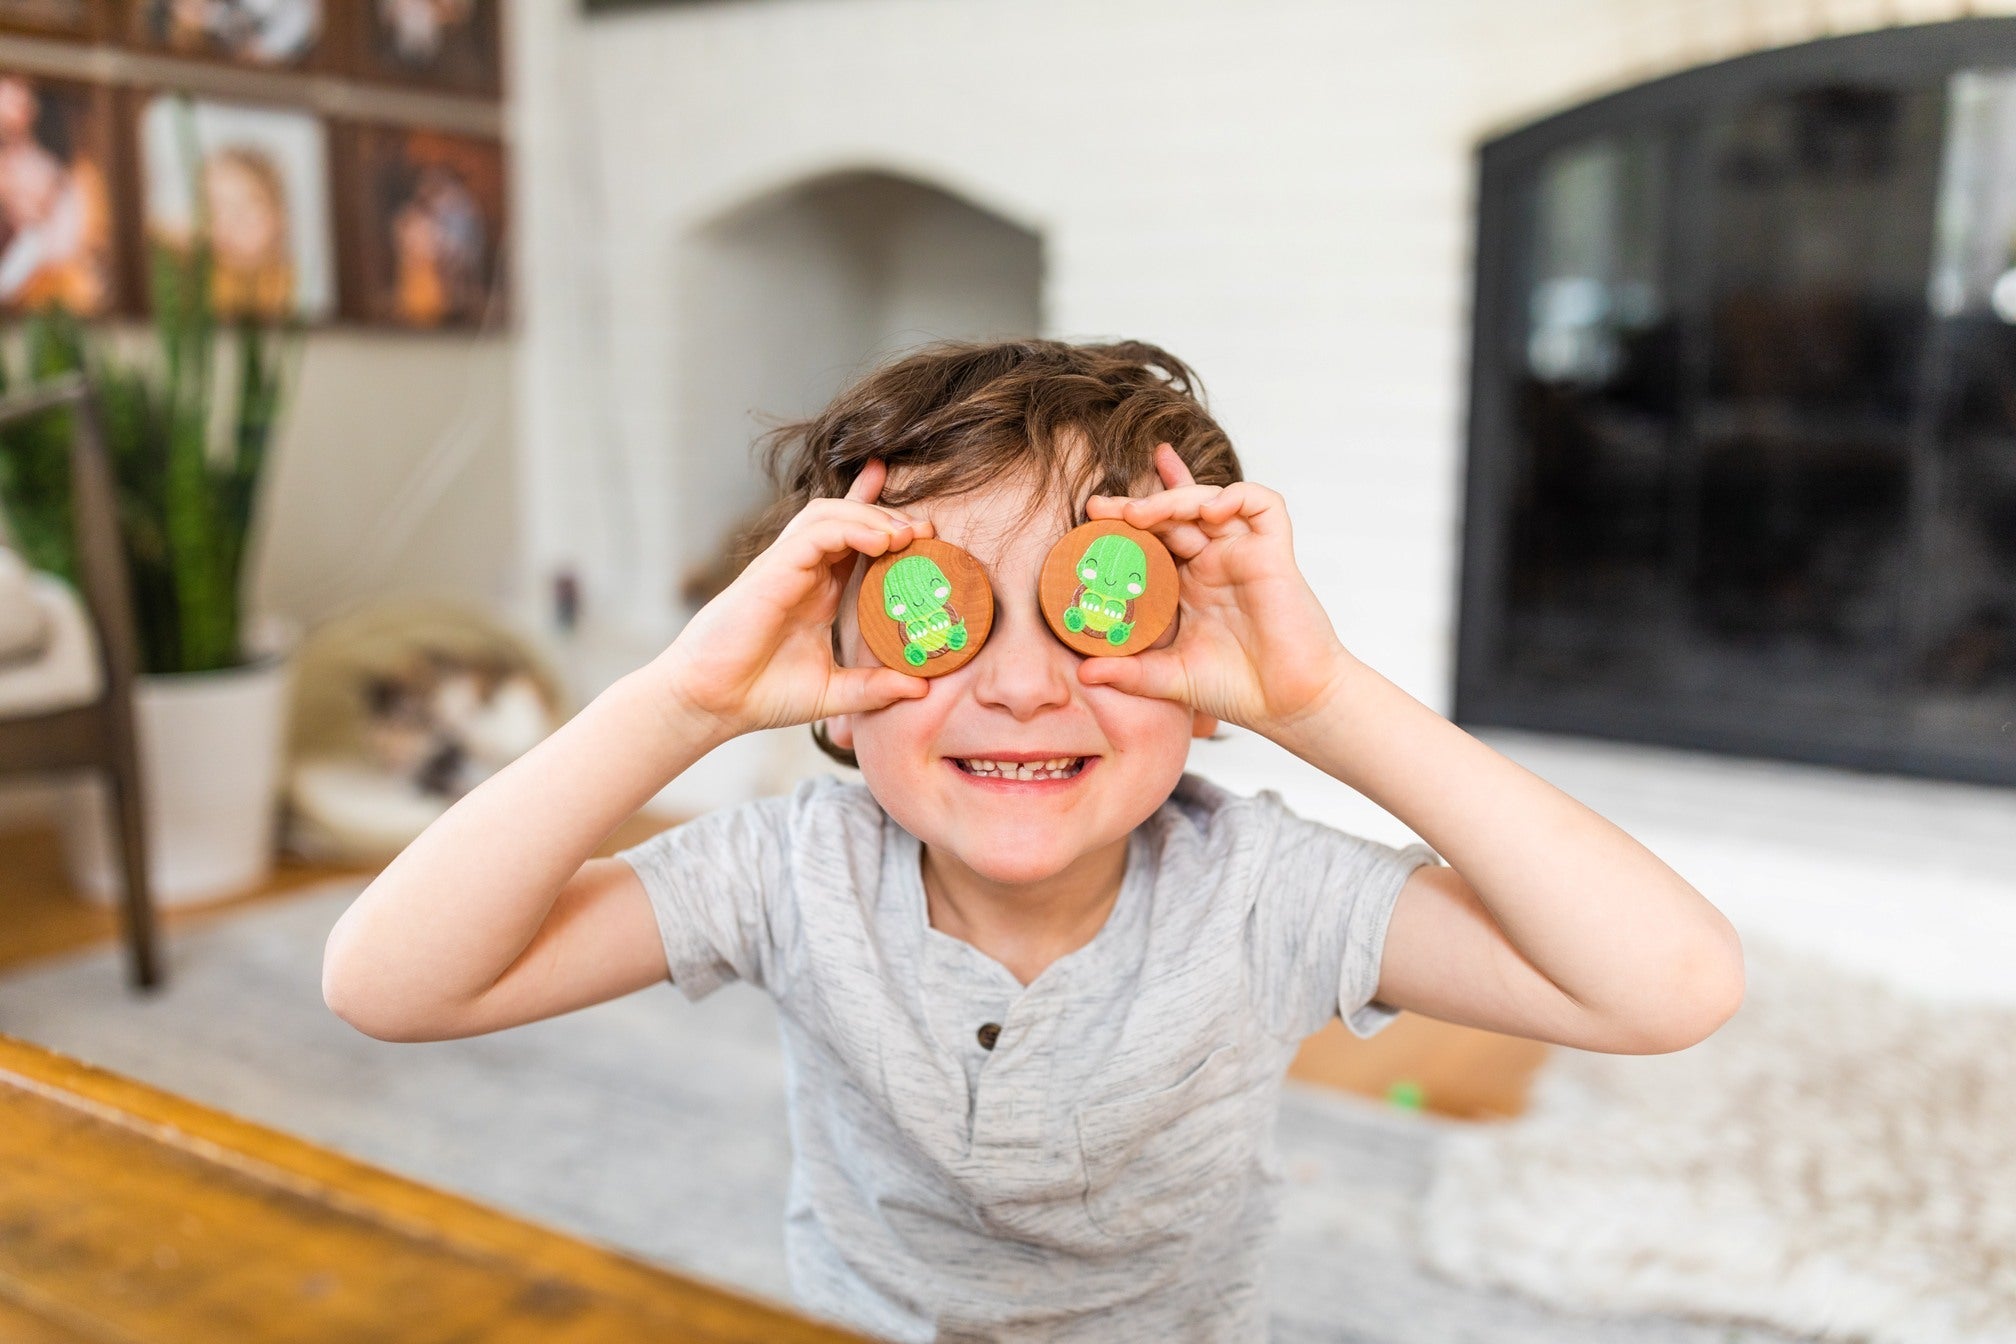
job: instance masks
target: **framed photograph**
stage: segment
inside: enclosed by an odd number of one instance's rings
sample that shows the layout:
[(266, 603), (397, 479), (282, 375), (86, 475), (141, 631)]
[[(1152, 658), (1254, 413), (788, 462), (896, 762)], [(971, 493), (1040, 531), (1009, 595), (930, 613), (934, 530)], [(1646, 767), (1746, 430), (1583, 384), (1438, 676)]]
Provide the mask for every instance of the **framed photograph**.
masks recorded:
[(352, 15), (352, 71), (358, 76), (422, 86), (439, 91), (499, 96), (502, 85), (501, 0), (354, 0), (357, 9)]
[(0, 70), (0, 313), (19, 314), (57, 304), (80, 316), (102, 316), (118, 306), (122, 297), (112, 184), (114, 110), (109, 92), (101, 87)]
[(349, 201), (344, 232), (354, 252), (348, 270), (351, 314), (359, 320), (419, 330), (489, 326), (505, 320), (506, 283), (502, 244), (506, 222), (505, 153), (496, 140), (415, 128), (358, 125), (348, 128), (344, 192)]
[(337, 42), (327, 34), (330, 12), (324, 0), (116, 0), (121, 13), (119, 24), (128, 43), (142, 49), (256, 67), (284, 69), (319, 69), (331, 66)]
[(89, 40), (105, 36), (106, 0), (0, 0), (0, 31), (15, 32)]
[(201, 209), (207, 217), (214, 258), (213, 297), (221, 313), (325, 320), (334, 312), (336, 296), (328, 140), (321, 118), (299, 110), (199, 99), (150, 90), (135, 97), (137, 168), (145, 244), (187, 249)]

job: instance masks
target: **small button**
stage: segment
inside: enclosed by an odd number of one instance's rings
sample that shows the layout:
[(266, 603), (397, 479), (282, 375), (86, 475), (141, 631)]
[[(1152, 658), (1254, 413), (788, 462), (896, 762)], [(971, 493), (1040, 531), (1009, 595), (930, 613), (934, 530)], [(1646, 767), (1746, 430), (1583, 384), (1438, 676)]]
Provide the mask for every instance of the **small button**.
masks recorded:
[(978, 1042), (983, 1049), (990, 1051), (994, 1049), (1001, 1031), (1001, 1026), (996, 1023), (986, 1023), (981, 1026), (976, 1033)]

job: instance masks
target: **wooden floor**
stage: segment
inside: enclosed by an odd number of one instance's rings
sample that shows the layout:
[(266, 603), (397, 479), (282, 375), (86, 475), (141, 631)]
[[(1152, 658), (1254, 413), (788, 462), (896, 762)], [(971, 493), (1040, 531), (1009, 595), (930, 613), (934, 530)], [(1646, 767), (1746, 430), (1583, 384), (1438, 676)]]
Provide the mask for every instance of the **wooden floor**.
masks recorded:
[[(1397, 1086), (1417, 1094), (1425, 1110), (1454, 1118), (1488, 1120), (1522, 1113), (1531, 1076), (1546, 1055), (1547, 1046), (1405, 1014), (1371, 1040), (1359, 1040), (1337, 1021), (1306, 1043), (1290, 1071), (1293, 1077), (1374, 1098), (1388, 1098)], [(52, 828), (29, 827), (0, 832), (0, 971), (41, 957), (118, 938), (117, 912), (85, 903), (71, 892), (64, 872), (58, 833)], [(162, 940), (171, 942), (176, 931), (343, 877), (368, 878), (375, 869), (312, 864), (284, 856), (271, 877), (252, 893), (197, 909), (160, 911)], [(597, 853), (607, 856), (672, 824), (671, 819), (641, 814), (618, 829)]]

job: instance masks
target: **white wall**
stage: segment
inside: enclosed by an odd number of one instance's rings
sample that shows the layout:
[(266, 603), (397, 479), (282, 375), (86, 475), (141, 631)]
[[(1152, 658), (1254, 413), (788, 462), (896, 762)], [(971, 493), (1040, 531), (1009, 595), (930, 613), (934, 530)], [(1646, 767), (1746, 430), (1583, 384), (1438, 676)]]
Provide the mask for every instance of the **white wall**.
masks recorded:
[(591, 21), (521, 4), (526, 40), (543, 54), (519, 89), (521, 161), (542, 189), (524, 202), (534, 324), (523, 352), (533, 573), (568, 559), (583, 566), (612, 670), (634, 663), (675, 633), (679, 505), (695, 444), (669, 377), (685, 365), (680, 321), (693, 281), (677, 262), (694, 232), (736, 205), (836, 169), (880, 168), (941, 186), (1042, 235), (1046, 333), (1068, 337), (1134, 335), (1161, 342), (1198, 366), (1251, 472), (1301, 506), (1304, 563), (1353, 647), (1430, 705), (1446, 706), (1451, 671), (1473, 147), (1488, 134), (1616, 86), (1759, 47), (1904, 19), (1954, 17), (1958, 0), (1700, 0), (1681, 6), (1614, 0), (1269, 1), (1077, 0), (748, 0), (621, 12)]
[(510, 391), (516, 365), (510, 336), (402, 335), (332, 328), (309, 337), (264, 494), (251, 594), (253, 610), (280, 612), (309, 625), (359, 601), (395, 593), (432, 593), (489, 609), (507, 608), (519, 597), (519, 521)]
[(682, 241), (672, 316), (682, 360), (672, 387), (680, 457), (677, 554), (681, 575), (712, 566), (750, 514), (768, 503), (768, 490), (748, 451), (753, 437), (779, 420), (816, 414), (846, 383), (884, 357), (933, 338), (1035, 335), (1039, 326), (1040, 242), (1033, 234), (934, 189), (882, 174), (845, 173), (766, 196), (707, 224)]
[[(579, 646), (579, 675), (597, 684), (650, 657), (677, 629), (667, 594), (675, 550), (654, 520), (670, 516), (690, 473), (667, 378), (680, 367), (678, 240), (735, 203), (836, 168), (878, 167), (939, 185), (1042, 236), (1045, 332), (1070, 338), (1132, 336), (1158, 341), (1196, 365), (1252, 476), (1283, 491), (1296, 515), (1300, 560), (1351, 649), (1434, 709), (1449, 710), (1459, 540), (1473, 153), (1481, 138), (1610, 89), (1744, 51), (1867, 27), (2003, 7), (1944, 0), (1517, 0), (1101, 0), (750, 0), (620, 13), (590, 22), (542, 18), (552, 48), (543, 86), (521, 90), (524, 162), (554, 188), (528, 210), (534, 317), (522, 353), (533, 568), (564, 554), (582, 561), (598, 618)], [(1623, 789), (1598, 769), (1591, 805), (1617, 804), (1717, 874), (1776, 873), (1728, 895), (1762, 924), (1810, 931), (1867, 960), (1903, 922), (1920, 932), (1919, 979), (1976, 983), (2000, 968), (1956, 969), (1980, 905), (1940, 904), (1900, 853), (1893, 864), (1813, 865), (1828, 842), (1801, 790), (1834, 775), (1710, 762), (1709, 798), (1784, 821), (1785, 866), (1750, 862), (1702, 809), (1659, 819), (1654, 787)], [(1284, 754), (1252, 741), (1199, 748), (1198, 765), (1240, 788), (1272, 785), (1313, 814), (1395, 840), (1405, 828)], [(1969, 838), (1970, 879), (2004, 895), (2005, 923), (2016, 912), (2016, 825), (2004, 840)], [(1863, 884), (1849, 924), (1821, 929), (1781, 889), (1790, 881)], [(735, 760), (703, 764), (714, 800), (739, 760), (744, 783), (766, 779), (752, 745)], [(1679, 754), (1625, 749), (1641, 783), (1659, 780)], [(2007, 794), (1975, 789), (1966, 796), (1991, 812)], [(565, 432), (592, 404), (596, 434)]]

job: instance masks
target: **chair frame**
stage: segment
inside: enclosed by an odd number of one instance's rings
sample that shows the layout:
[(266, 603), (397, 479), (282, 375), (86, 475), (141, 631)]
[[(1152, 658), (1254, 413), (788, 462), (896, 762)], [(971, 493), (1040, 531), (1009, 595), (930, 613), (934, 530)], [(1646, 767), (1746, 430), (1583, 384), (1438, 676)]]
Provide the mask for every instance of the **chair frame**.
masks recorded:
[(73, 408), (75, 429), (71, 457), (74, 535), (83, 595), (95, 630), (102, 689), (94, 701), (54, 711), (0, 720), (0, 774), (86, 769), (103, 774), (110, 788), (118, 834), (129, 988), (137, 992), (157, 989), (163, 982), (147, 856), (145, 811), (138, 759), (134, 708), (137, 632), (124, 547), (118, 524), (118, 496), (96, 400), (84, 375), (74, 375), (0, 398), (0, 427), (61, 407)]

